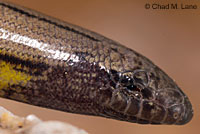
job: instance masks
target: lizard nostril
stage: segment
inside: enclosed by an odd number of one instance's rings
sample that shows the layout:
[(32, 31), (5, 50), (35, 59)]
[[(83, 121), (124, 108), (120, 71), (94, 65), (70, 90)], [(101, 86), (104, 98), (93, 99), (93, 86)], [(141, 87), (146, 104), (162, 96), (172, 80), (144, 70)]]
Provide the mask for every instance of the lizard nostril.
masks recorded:
[(178, 118), (178, 113), (176, 111), (173, 115), (173, 118), (176, 119)]

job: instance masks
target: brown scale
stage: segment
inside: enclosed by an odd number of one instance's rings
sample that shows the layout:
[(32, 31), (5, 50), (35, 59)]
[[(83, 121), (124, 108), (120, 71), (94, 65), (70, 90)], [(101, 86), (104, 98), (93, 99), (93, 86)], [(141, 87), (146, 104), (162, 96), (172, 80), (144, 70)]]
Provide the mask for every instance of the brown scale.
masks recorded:
[[(181, 90), (172, 79), (149, 60), (138, 53), (98, 34), (74, 25), (52, 18), (31, 10), (8, 3), (4, 2), (0, 0), (0, 60), (15, 66), (14, 70), (31, 76), (31, 78), (26, 84), (16, 83), (4, 88), (0, 90), (1, 97), (7, 98), (34, 105), (74, 113), (100, 116), (120, 120), (144, 124), (176, 124), (180, 125), (185, 124), (191, 120), (193, 115), (192, 107), (187, 96)], [(17, 34), (15, 41), (12, 37)], [(10, 36), (11, 37), (5, 37), (4, 33)], [(24, 41), (24, 36), (29, 39)], [(5, 82), (0, 79), (0, 83)], [(47, 46), (43, 47), (44, 43)]]

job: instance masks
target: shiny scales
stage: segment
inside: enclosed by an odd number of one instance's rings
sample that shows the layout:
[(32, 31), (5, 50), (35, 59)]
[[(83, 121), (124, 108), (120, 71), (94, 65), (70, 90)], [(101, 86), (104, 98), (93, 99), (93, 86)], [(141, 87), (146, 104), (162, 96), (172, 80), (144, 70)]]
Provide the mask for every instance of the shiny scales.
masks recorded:
[(144, 56), (114, 41), (95, 33), (77, 26), (61, 21), (31, 10), (12, 4), (6, 2), (0, 1), (0, 96), (6, 98), (34, 105), (74, 113), (99, 116), (136, 123), (147, 124), (176, 124), (180, 125), (185, 124), (191, 120), (193, 115), (193, 110), (188, 98), (171, 78)]

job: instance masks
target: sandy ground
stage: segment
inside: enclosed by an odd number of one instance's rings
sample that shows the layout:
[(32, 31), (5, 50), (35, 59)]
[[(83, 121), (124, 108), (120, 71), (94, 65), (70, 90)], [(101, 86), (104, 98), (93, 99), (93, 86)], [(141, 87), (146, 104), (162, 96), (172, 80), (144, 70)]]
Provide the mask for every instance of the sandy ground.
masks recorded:
[[(163, 125), (159, 126), (145, 125), (141, 125), (96, 117), (85, 116), (61, 112), (32, 106), (7, 100), (3, 99), (0, 99), (0, 105), (5, 107), (9, 110), (20, 116), (24, 116), (32, 113), (45, 120), (58, 120), (70, 123), (84, 129), (92, 134), (152, 134), (196, 134), (200, 123), (200, 92), (199, 88), (200, 72), (200, 36), (199, 38), (200, 32), (200, 1), (196, 0), (184, 1), (183, 4), (196, 4), (199, 8), (195, 10), (171, 10), (161, 10), (145, 9), (144, 7), (147, 2), (139, 0), (93, 0), (13, 0), (9, 0), (15, 3), (28, 7), (71, 23), (76, 24), (99, 33), (119, 42), (139, 52), (148, 57), (159, 66), (173, 78), (189, 97), (194, 107), (194, 115), (193, 119), (189, 124), (182, 126), (171, 126)], [(162, 4), (168, 4), (170, 3), (159, 2)], [(153, 4), (150, 0), (148, 3)]]

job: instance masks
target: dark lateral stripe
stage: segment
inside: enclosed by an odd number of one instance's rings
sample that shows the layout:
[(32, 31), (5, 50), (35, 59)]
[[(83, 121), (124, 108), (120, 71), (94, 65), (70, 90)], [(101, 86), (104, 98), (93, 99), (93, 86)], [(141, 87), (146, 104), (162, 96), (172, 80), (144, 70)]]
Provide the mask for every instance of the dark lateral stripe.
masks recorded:
[[(23, 72), (31, 74), (38, 75), (43, 71), (49, 68), (49, 65), (48, 65), (44, 63), (40, 63), (38, 61), (38, 63), (36, 62), (34, 63), (30, 61), (20, 59), (16, 57), (7, 55), (6, 54), (4, 55), (0, 54), (0, 60), (2, 60), (8, 63), (18, 65), (22, 65), (22, 67), (25, 66), (31, 69), (30, 70), (30, 72), (25, 72), (24, 70), (20, 70), (18, 71), (23, 71)], [(34, 74), (31, 70), (32, 69), (39, 69), (39, 72), (34, 72)]]
[(70, 31), (83, 36), (88, 38), (94, 41), (99, 41), (99, 40), (93, 37), (91, 37), (91, 36), (76, 30), (67, 26), (64, 26), (60, 24), (57, 24), (57, 23), (50, 20), (45, 19), (47, 18), (43, 18), (33, 15), (34, 14), (29, 14), (29, 13), (25, 11), (12, 6), (8, 5), (4, 3), (0, 3), (0, 5), (1, 5), (8, 8), (12, 10), (20, 13), (25, 15), (29, 17), (36, 18), (41, 21), (43, 21), (54, 25), (60, 28)]

